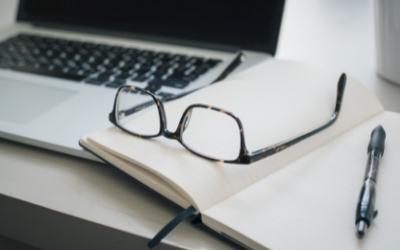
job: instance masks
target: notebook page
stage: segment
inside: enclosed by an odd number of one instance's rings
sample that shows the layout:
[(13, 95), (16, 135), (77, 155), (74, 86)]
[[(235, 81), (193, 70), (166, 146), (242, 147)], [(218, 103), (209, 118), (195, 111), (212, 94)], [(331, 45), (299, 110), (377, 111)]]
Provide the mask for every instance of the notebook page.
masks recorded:
[[(174, 131), (185, 108), (194, 103), (210, 104), (232, 112), (242, 120), (248, 148), (252, 150), (267, 146), (317, 127), (328, 120), (334, 109), (338, 79), (341, 72), (328, 72), (298, 63), (278, 60), (269, 60), (232, 78), (199, 91), (181, 99), (165, 105), (169, 129)], [(169, 182), (182, 196), (191, 197), (196, 207), (201, 211), (234, 194), (339, 134), (353, 127), (357, 124), (382, 111), (382, 107), (374, 96), (363, 86), (352, 79), (348, 79), (340, 117), (336, 123), (327, 130), (278, 154), (250, 165), (239, 165), (221, 164), (205, 160), (190, 153), (177, 142), (162, 138), (149, 140), (128, 136), (116, 128), (111, 128), (88, 135), (88, 140), (102, 145), (120, 157), (132, 162)], [(213, 136), (208, 139), (212, 142)]]
[[(373, 249), (380, 249), (391, 250), (399, 249), (400, 241), (398, 234), (400, 230), (400, 195), (398, 191), (400, 187), (399, 179), (400, 175), (400, 156), (397, 151), (400, 146), (400, 114), (386, 112), (359, 126), (340, 137), (285, 167), (203, 213), (203, 221), (212, 227), (227, 232), (233, 237), (256, 248), (309, 250), (320, 249), (356, 249), (360, 250)], [(372, 129), (381, 124), (386, 132), (385, 150), (378, 172), (376, 204), (378, 215), (362, 240), (357, 239), (355, 229), (355, 211), (365, 172), (367, 157), (367, 147)]]
[(176, 204), (182, 207), (186, 207), (190, 206), (193, 202), (187, 197), (182, 197), (180, 192), (176, 192), (176, 191), (172, 186), (171, 188), (170, 182), (166, 181), (159, 177), (155, 174), (151, 174), (146, 170), (142, 168), (138, 167), (132, 167), (132, 162), (128, 161), (109, 153), (110, 152), (102, 147), (104, 146), (93, 143), (89, 143), (86, 137), (80, 139), (81, 145), (89, 149), (97, 155), (106, 161), (114, 166), (118, 166), (119, 169), (131, 176), (134, 176), (134, 178), (170, 200)]

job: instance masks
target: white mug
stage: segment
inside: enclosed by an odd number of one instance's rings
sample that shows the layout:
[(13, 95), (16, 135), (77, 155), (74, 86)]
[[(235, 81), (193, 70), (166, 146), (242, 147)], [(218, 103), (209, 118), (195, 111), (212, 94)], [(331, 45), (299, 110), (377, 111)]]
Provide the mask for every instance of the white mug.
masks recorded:
[(375, 0), (375, 25), (377, 57), (377, 73), (382, 77), (394, 83), (400, 84), (400, 0)]

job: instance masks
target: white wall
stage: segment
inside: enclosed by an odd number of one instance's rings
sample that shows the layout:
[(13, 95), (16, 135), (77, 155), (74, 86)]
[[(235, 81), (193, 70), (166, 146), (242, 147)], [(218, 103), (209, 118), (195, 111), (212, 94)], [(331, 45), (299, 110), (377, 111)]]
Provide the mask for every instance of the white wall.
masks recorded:
[[(18, 2), (18, 0), (1, 0), (0, 3), (0, 8), (2, 15), (0, 15), (0, 25), (3, 26), (11, 24), (15, 18), (16, 11), (16, 7)], [(3, 10), (7, 10), (8, 11), (3, 11)]]

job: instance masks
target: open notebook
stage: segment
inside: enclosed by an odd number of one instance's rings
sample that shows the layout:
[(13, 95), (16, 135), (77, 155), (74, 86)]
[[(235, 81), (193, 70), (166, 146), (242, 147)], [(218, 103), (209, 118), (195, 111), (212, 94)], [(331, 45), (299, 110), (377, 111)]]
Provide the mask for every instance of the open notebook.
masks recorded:
[[(393, 148), (400, 147), (400, 115), (386, 112), (373, 94), (355, 80), (348, 78), (341, 112), (338, 120), (329, 128), (279, 153), (249, 165), (223, 164), (202, 159), (190, 153), (177, 142), (162, 138), (147, 140), (128, 135), (114, 127), (91, 133), (80, 140), (82, 146), (182, 207), (193, 206), (201, 215), (202, 223), (216, 231), (235, 239), (245, 246), (256, 249), (357, 249), (376, 249), (387, 241), (392, 242), (396, 239), (386, 227), (391, 227), (390, 219), (383, 227), (384, 233), (371, 232), (371, 237), (382, 238), (360, 247), (354, 233), (355, 207), (365, 168), (367, 145), (372, 128), (379, 124), (383, 125), (387, 132), (387, 149), (383, 158), (389, 176), (380, 178), (390, 178), (390, 171), (400, 174), (392, 165), (400, 163), (400, 159)], [(219, 83), (165, 105), (169, 129), (174, 131), (185, 108), (194, 103), (209, 104), (232, 112), (242, 120), (248, 149), (255, 150), (303, 133), (324, 123), (329, 119), (335, 104), (337, 82), (341, 72), (330, 72), (290, 61), (269, 60)], [(386, 202), (400, 211), (400, 203), (384, 199), (379, 189), (391, 189), (386, 179), (378, 182), (378, 207)], [(399, 221), (399, 216), (385, 211), (381, 217), (390, 216)], [(382, 231), (381, 227), (376, 227), (376, 231)], [(400, 222), (394, 226), (400, 229)], [(378, 223), (386, 223), (382, 218)]]

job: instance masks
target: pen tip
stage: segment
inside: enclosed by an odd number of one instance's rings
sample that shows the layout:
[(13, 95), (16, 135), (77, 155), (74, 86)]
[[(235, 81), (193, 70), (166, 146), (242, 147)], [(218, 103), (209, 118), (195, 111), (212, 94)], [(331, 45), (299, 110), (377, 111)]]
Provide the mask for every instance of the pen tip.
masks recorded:
[(363, 237), (365, 233), (367, 228), (367, 224), (363, 221), (362, 220), (358, 222), (356, 228), (357, 226), (356, 230), (357, 228), (357, 234), (358, 238), (363, 238)]

